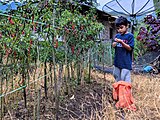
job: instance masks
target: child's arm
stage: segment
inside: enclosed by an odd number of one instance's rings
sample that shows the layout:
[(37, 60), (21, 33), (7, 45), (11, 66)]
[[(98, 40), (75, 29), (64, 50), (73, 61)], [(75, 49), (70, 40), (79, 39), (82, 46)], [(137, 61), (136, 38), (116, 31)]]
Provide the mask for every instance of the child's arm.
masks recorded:
[(133, 49), (127, 44), (120, 39), (116, 38), (115, 37), (115, 41), (122, 44), (123, 47), (130, 51)]

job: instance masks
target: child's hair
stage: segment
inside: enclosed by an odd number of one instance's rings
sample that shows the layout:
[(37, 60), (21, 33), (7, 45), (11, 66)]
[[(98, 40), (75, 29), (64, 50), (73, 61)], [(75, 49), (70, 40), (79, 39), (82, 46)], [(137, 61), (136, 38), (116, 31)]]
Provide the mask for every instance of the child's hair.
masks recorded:
[(117, 28), (118, 27), (122, 25), (123, 25), (127, 26), (129, 23), (127, 19), (125, 17), (121, 16), (119, 17), (115, 20), (115, 24)]

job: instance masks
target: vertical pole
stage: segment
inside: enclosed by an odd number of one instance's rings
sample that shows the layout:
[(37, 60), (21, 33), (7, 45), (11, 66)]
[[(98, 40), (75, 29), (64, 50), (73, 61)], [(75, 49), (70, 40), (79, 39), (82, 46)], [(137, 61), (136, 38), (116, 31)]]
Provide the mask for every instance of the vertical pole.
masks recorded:
[(45, 59), (44, 66), (44, 85), (45, 97), (47, 100), (47, 75), (46, 77), (47, 73), (47, 63)]
[[(53, 61), (54, 75), (54, 83), (55, 97), (55, 109), (56, 107), (55, 116), (55, 120), (59, 120), (58, 114), (59, 110), (59, 99), (57, 85), (56, 69), (55, 67), (56, 67), (55, 55), (55, 51), (53, 47), (53, 53), (52, 51), (53, 56), (51, 57), (53, 57)], [(55, 24), (56, 12), (56, 6), (58, 2), (58, 0), (55, 0), (55, 4), (53, 6), (53, 28), (55, 28)], [(55, 38), (55, 35), (54, 36)]]
[[(136, 21), (136, 16), (133, 16), (133, 21), (131, 18), (131, 32), (134, 36), (134, 25)], [(134, 50), (132, 53), (132, 62), (134, 62)]]
[[(0, 116), (1, 120), (3, 119), (3, 99), (4, 98), (0, 97), (0, 110), (1, 108), (0, 112)], [(0, 95), (4, 94), (3, 93), (3, 76), (1, 74), (1, 80), (0, 78), (1, 85), (0, 86), (1, 90), (0, 91)], [(1, 72), (3, 68), (2, 68), (0, 72)]]
[(89, 72), (88, 79), (88, 83), (91, 83), (91, 48), (89, 48), (89, 57), (88, 55), (89, 59), (89, 67), (88, 65), (89, 69), (88, 67)]
[(67, 67), (63, 68), (66, 70), (64, 70), (65, 78), (65, 82), (64, 80), (66, 89), (66, 93), (67, 95), (69, 90), (68, 89), (68, 83), (67, 82), (68, 78), (68, 74), (67, 70), (69, 70), (66, 68), (70, 67), (68, 65), (68, 60), (67, 56), (68, 50), (66, 38), (64, 35), (64, 40), (65, 54), (65, 66)]
[(38, 90), (37, 105), (37, 120), (40, 120), (40, 105), (41, 93), (41, 89)]

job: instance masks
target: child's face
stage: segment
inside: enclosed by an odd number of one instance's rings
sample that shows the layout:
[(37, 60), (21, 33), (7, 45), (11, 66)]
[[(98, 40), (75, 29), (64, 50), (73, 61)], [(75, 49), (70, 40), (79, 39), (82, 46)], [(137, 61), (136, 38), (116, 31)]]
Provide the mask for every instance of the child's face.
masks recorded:
[(128, 26), (122, 25), (121, 25), (118, 27), (117, 28), (118, 33), (123, 34), (125, 34), (127, 32)]

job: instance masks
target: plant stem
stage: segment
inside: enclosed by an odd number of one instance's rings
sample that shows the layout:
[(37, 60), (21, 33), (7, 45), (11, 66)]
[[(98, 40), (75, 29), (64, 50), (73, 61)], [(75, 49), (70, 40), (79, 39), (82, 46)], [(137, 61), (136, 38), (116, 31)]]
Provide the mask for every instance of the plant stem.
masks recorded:
[(44, 87), (45, 97), (47, 100), (47, 75), (46, 77), (47, 73), (47, 64), (45, 60), (44, 65)]

